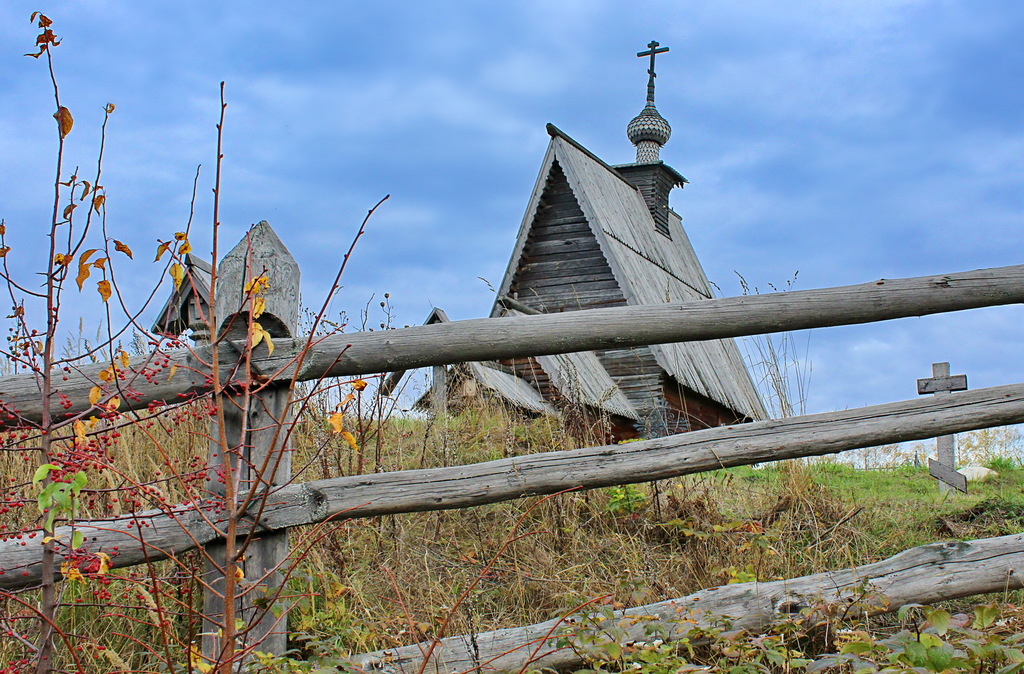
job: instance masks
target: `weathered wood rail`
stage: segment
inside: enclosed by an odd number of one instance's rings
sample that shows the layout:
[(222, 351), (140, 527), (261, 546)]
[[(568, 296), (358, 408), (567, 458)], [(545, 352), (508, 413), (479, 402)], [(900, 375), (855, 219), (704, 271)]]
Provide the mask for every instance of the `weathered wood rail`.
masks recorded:
[[(283, 486), (267, 496), (259, 525), (272, 531), (321, 522), (402, 513), (463, 508), (577, 488), (592, 488), (649, 481), (762, 462), (830, 454), (868, 446), (928, 438), (947, 433), (1024, 422), (1024, 383), (841, 411), (716, 428), (626, 444), (535, 454), (461, 466), (360, 475)], [(216, 521), (215, 507), (181, 506), (169, 511), (158, 510), (117, 518), (76, 523), (90, 550), (118, 551), (111, 561), (117, 568), (170, 557), (217, 539), (208, 519)], [(38, 541), (22, 539), (0, 541), (0, 589), (12, 590), (40, 583)], [(71, 535), (68, 526), (55, 532), (65, 542)]]
[[(316, 339), (278, 339), (272, 357), (262, 344), (252, 356), (254, 373), (267, 378), (302, 381), (394, 371), (461, 362), (491, 360), (685, 341), (694, 341), (863, 323), (1024, 302), (1024, 264), (940, 275), (876, 281), (859, 285), (728, 298), (686, 303), (584, 310), (560, 314), (465, 320), (384, 331), (338, 334)], [(134, 359), (119, 383), (125, 408), (142, 409), (155, 402), (173, 403), (209, 391), (212, 379), (210, 347), (168, 352), (157, 357)], [(32, 374), (0, 378), (0, 408), (16, 418), (0, 420), (5, 426), (38, 420), (41, 409), (38, 383)], [(58, 390), (71, 404), (65, 411), (71, 416), (88, 410), (88, 394), (107, 365), (99, 364), (69, 373)], [(226, 376), (237, 364), (237, 357), (220, 363), (221, 376)]]
[[(858, 606), (867, 614), (891, 613), (908, 604), (933, 602), (1024, 587), (1024, 533), (994, 538), (929, 544), (905, 551), (883, 561), (843, 570), (825, 572), (787, 580), (734, 584), (704, 590), (689, 596), (617, 611), (614, 617), (590, 627), (615, 627), (621, 630), (620, 645), (651, 641), (647, 626), (656, 621), (667, 625), (666, 642), (681, 639), (695, 626), (712, 626), (725, 616), (731, 620), (732, 629), (744, 629), (758, 634), (775, 621), (793, 617), (806, 607), (813, 610), (837, 604), (844, 612)], [(500, 672), (545, 668), (564, 670), (584, 664), (580, 653), (571, 648), (555, 646), (553, 637), (569, 634), (580, 625), (557, 619), (529, 626), (446, 638), (434, 649), (428, 671), (443, 674), (471, 671)], [(361, 671), (391, 674), (420, 671), (429, 642), (351, 657), (351, 663)]]

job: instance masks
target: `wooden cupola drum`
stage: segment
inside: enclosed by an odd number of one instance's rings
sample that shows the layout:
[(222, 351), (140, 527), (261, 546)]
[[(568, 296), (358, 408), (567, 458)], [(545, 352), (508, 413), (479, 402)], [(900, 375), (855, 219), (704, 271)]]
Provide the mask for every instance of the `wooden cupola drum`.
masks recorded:
[(672, 238), (669, 222), (669, 194), (673, 187), (682, 187), (687, 182), (684, 177), (660, 160), (660, 150), (668, 141), (671, 136), (671, 126), (655, 107), (655, 58), (657, 54), (669, 52), (669, 47), (660, 47), (659, 42), (653, 41), (648, 44), (648, 51), (638, 52), (637, 57), (650, 57), (646, 104), (644, 110), (627, 124), (627, 137), (636, 148), (636, 161), (632, 164), (619, 165), (615, 167), (620, 174), (639, 189), (651, 213), (656, 231), (666, 237)]

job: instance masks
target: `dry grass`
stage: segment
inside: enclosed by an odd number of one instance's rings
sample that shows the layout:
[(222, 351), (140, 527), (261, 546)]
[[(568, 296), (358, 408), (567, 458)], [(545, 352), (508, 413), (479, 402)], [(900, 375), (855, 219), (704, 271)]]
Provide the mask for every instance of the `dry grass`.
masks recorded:
[[(890, 492), (877, 496), (847, 493), (832, 467), (791, 462), (768, 470), (735, 469), (619, 489), (565, 493), (545, 500), (524, 515), (538, 498), (455, 511), (383, 517), (301, 529), (292, 535), (295, 554), (289, 587), (300, 599), (290, 618), (295, 645), (303, 655), (365, 651), (434, 637), (450, 614), (447, 634), (488, 630), (550, 619), (594, 598), (615, 608), (661, 600), (732, 581), (779, 579), (875, 561), (903, 548), (944, 536), (935, 520), (907, 518), (907, 507), (916, 507), (912, 488), (901, 503)], [(320, 409), (300, 421), (294, 430), (295, 469), (301, 481), (365, 472), (459, 464), (592, 444), (595, 439), (549, 419), (526, 420), (501, 407), (482, 401), (442, 420), (353, 418), (348, 426), (358, 430), (359, 451), (331, 432)], [(81, 656), (107, 672), (114, 654), (136, 668), (146, 668), (168, 653), (182, 666), (182, 650), (161, 651), (161, 619), (187, 644), (198, 630), (196, 618), (183, 609), (196, 606), (199, 594), (191, 569), (200, 567), (199, 552), (191, 552), (176, 566), (169, 562), (118, 571), (110, 584), (64, 583), (63, 627), (80, 643), (104, 646), (113, 656), (87, 645)], [(125, 429), (108, 447), (109, 468), (90, 471), (89, 488), (100, 488), (80, 514), (83, 519), (183, 500), (198, 487), (181, 476), (200, 476), (207, 457), (205, 410), (194, 407), (145, 427)], [(19, 451), (0, 452), (0, 468), (12, 483), (6, 496), (31, 499), (31, 462)], [(30, 506), (3, 514), (3, 528), (9, 531), (35, 522), (38, 516)], [(11, 639), (0, 642), (0, 659), (11, 660), (21, 646)], [(128, 499), (114, 489), (147, 483), (158, 480), (147, 492), (136, 487)], [(484, 571), (502, 542), (515, 537), (503, 556)], [(5, 614), (24, 628), (17, 605), (8, 602)], [(960, 534), (971, 535), (970, 523), (950, 515)], [(456, 598), (473, 583), (475, 587), (460, 606)]]

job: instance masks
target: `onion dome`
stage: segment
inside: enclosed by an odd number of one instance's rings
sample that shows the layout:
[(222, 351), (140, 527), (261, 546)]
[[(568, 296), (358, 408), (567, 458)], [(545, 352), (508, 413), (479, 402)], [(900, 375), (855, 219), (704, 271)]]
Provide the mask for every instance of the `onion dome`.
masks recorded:
[(632, 119), (627, 126), (627, 136), (630, 141), (637, 149), (636, 163), (649, 163), (659, 161), (660, 148), (666, 144), (671, 135), (671, 127), (656, 109), (654, 100), (655, 86), (655, 58), (657, 54), (670, 51), (667, 47), (660, 47), (659, 42), (653, 41), (648, 44), (648, 51), (638, 53), (637, 57), (650, 57), (650, 65), (648, 69), (649, 78), (647, 88), (647, 94), (646, 105), (639, 115)]
[(671, 135), (671, 126), (660, 114), (651, 100), (645, 107), (640, 114), (630, 121), (627, 127), (627, 136), (630, 141), (637, 149), (637, 163), (646, 163), (658, 161), (660, 148), (667, 143)]

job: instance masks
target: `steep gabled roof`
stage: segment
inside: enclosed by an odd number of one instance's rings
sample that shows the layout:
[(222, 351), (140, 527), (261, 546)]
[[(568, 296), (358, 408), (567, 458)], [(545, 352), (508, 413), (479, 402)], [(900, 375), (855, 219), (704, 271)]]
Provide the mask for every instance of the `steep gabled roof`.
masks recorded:
[[(557, 414), (555, 408), (546, 401), (539, 392), (522, 379), (499, 369), (495, 363), (487, 362), (471, 362), (465, 364), (464, 371), (468, 371), (475, 380), (500, 397), (521, 408), (543, 414)], [(397, 388), (405, 374), (404, 370), (391, 373), (382, 383), (379, 390), (382, 395), (392, 395)], [(444, 310), (434, 307), (424, 322), (424, 325), (451, 322)], [(430, 404), (431, 396), (429, 390), (414, 403), (414, 407), (427, 408)], [(457, 364), (453, 369), (461, 369)]]
[(546, 414), (557, 415), (557, 410), (544, 400), (540, 393), (521, 378), (502, 371), (485, 363), (472, 362), (467, 364), (474, 378), (482, 385), (504, 399), (519, 407), (535, 412)]
[(180, 335), (189, 329), (190, 325), (200, 319), (196, 311), (195, 304), (198, 300), (204, 319), (209, 320), (208, 312), (212, 269), (211, 264), (189, 252), (184, 259), (187, 277), (180, 287), (174, 290), (155, 320), (151, 329), (154, 333), (163, 334)]
[[(550, 379), (551, 383), (563, 398), (574, 403), (582, 403), (611, 414), (616, 414), (636, 421), (640, 420), (640, 415), (618, 387), (601, 364), (594, 352), (577, 352), (534, 357), (537, 363)], [(506, 315), (524, 315), (514, 310), (506, 310)]]
[[(704, 300), (713, 297), (710, 285), (677, 216), (671, 212), (672, 239), (657, 232), (651, 215), (639, 190), (612, 168), (553, 126), (548, 126), (552, 137), (522, 223), (513, 253), (499, 292), (499, 298), (508, 294), (520, 265), (537, 209), (549, 177), (556, 164), (560, 167), (628, 304), (641, 305)], [(657, 345), (650, 347), (660, 367), (683, 385), (752, 419), (761, 419), (767, 416), (734, 339)], [(499, 315), (503, 309), (497, 303), (491, 315)]]

